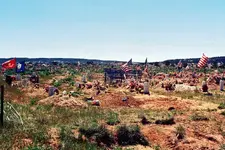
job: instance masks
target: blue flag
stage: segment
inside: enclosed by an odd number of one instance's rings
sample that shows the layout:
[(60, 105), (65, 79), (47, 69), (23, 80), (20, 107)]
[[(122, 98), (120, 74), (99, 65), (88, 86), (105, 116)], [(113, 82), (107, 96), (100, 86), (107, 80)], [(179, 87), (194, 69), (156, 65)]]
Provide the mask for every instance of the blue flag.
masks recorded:
[(18, 62), (17, 65), (16, 69), (16, 73), (20, 73), (25, 72), (25, 62), (24, 61), (22, 62)]

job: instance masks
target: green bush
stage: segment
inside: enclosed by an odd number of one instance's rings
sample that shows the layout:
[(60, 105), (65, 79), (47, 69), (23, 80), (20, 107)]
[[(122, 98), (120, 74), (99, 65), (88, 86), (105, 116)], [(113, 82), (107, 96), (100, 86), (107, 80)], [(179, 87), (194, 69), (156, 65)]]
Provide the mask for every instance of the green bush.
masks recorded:
[(160, 150), (162, 148), (158, 145), (156, 145), (152, 148), (155, 150)]
[(203, 115), (198, 114), (194, 114), (191, 116), (191, 120), (196, 121), (208, 121), (209, 119), (209, 118)]
[(76, 91), (74, 91), (71, 95), (74, 97), (78, 97), (84, 93), (79, 89), (76, 89)]
[(115, 125), (119, 123), (120, 123), (118, 116), (118, 114), (113, 112), (110, 112), (108, 117), (107, 120), (107, 124), (110, 125)]
[(225, 116), (225, 111), (224, 111), (220, 113), (222, 114), (221, 115)]
[(32, 106), (36, 104), (37, 104), (38, 99), (36, 98), (31, 98), (30, 101), (30, 105)]
[(62, 85), (62, 82), (61, 81), (57, 81), (53, 83), (54, 88), (55, 87), (58, 87)]
[(131, 145), (135, 145), (139, 144), (141, 145), (148, 146), (149, 144), (147, 140), (145, 138), (140, 132), (140, 130), (138, 126), (121, 126), (117, 131), (117, 136), (118, 144), (122, 146)]
[(66, 77), (68, 78), (63, 79), (63, 83), (68, 83), (73, 81), (73, 77), (69, 76), (71, 77)]
[(220, 103), (218, 107), (218, 109), (225, 109), (225, 103)]
[(45, 77), (50, 75), (50, 72), (47, 70), (43, 71), (40, 71), (39, 74), (41, 77)]
[(219, 150), (225, 150), (225, 144), (223, 144), (221, 145)]
[(37, 132), (32, 134), (32, 138), (35, 144), (42, 143), (43, 144), (47, 141), (48, 137), (46, 133), (43, 131), (39, 131), (41, 132)]
[(155, 121), (155, 124), (170, 125), (175, 124), (174, 117), (171, 117), (167, 118), (163, 119), (165, 118), (161, 119), (159, 119)]
[(100, 145), (102, 143), (109, 147), (110, 146), (115, 143), (114, 138), (110, 132), (103, 126), (94, 126), (87, 128), (88, 129), (81, 127), (79, 130), (80, 134), (85, 136), (88, 140), (94, 139), (97, 144)]
[[(101, 150), (101, 148), (96, 146), (95, 144), (89, 143), (84, 141), (80, 139), (76, 139), (71, 131), (71, 129), (63, 127), (61, 127), (60, 136), (61, 143), (60, 150), (69, 150), (76, 149), (81, 150), (79, 149), (95, 150)], [(81, 136), (80, 137), (81, 139)]]
[(180, 125), (176, 127), (176, 135), (178, 139), (183, 139), (185, 135), (185, 130), (183, 126), (181, 125)]
[(70, 86), (74, 86), (75, 84), (75, 82), (74, 81), (70, 81), (69, 84)]
[(52, 150), (52, 148), (50, 147), (41, 147), (39, 146), (35, 145), (33, 146), (29, 146), (26, 148), (23, 149), (25, 150)]

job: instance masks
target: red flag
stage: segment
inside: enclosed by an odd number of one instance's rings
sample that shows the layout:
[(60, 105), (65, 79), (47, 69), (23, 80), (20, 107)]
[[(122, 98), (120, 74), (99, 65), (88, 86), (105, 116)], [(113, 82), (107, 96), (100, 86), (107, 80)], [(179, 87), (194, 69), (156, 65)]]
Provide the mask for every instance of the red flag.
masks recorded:
[(2, 68), (7, 69), (12, 69), (16, 68), (16, 58), (9, 60), (5, 62), (2, 64)]
[(207, 63), (208, 59), (208, 58), (209, 57), (205, 56), (204, 52), (203, 55), (199, 62), (198, 61), (198, 65), (196, 65), (200, 68), (204, 67)]

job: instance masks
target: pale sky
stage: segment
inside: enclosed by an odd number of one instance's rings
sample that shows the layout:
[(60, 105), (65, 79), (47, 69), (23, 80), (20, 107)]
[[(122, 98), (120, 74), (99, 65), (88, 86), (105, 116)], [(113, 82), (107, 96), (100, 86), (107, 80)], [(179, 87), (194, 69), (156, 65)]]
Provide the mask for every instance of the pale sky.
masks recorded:
[(149, 62), (167, 60), (165, 59), (201, 57), (203, 52), (209, 57), (225, 55), (225, 0), (0, 0), (0, 57), (41, 57), (84, 58), (110, 60), (120, 60), (127, 61), (131, 58), (135, 61), (145, 61), (146, 56)]

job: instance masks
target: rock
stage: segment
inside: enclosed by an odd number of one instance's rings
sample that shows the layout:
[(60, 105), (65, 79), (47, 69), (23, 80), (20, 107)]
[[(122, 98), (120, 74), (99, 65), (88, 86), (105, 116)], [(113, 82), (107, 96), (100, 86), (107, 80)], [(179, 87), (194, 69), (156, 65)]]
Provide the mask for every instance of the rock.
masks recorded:
[(171, 111), (176, 109), (174, 107), (170, 107), (168, 110)]

